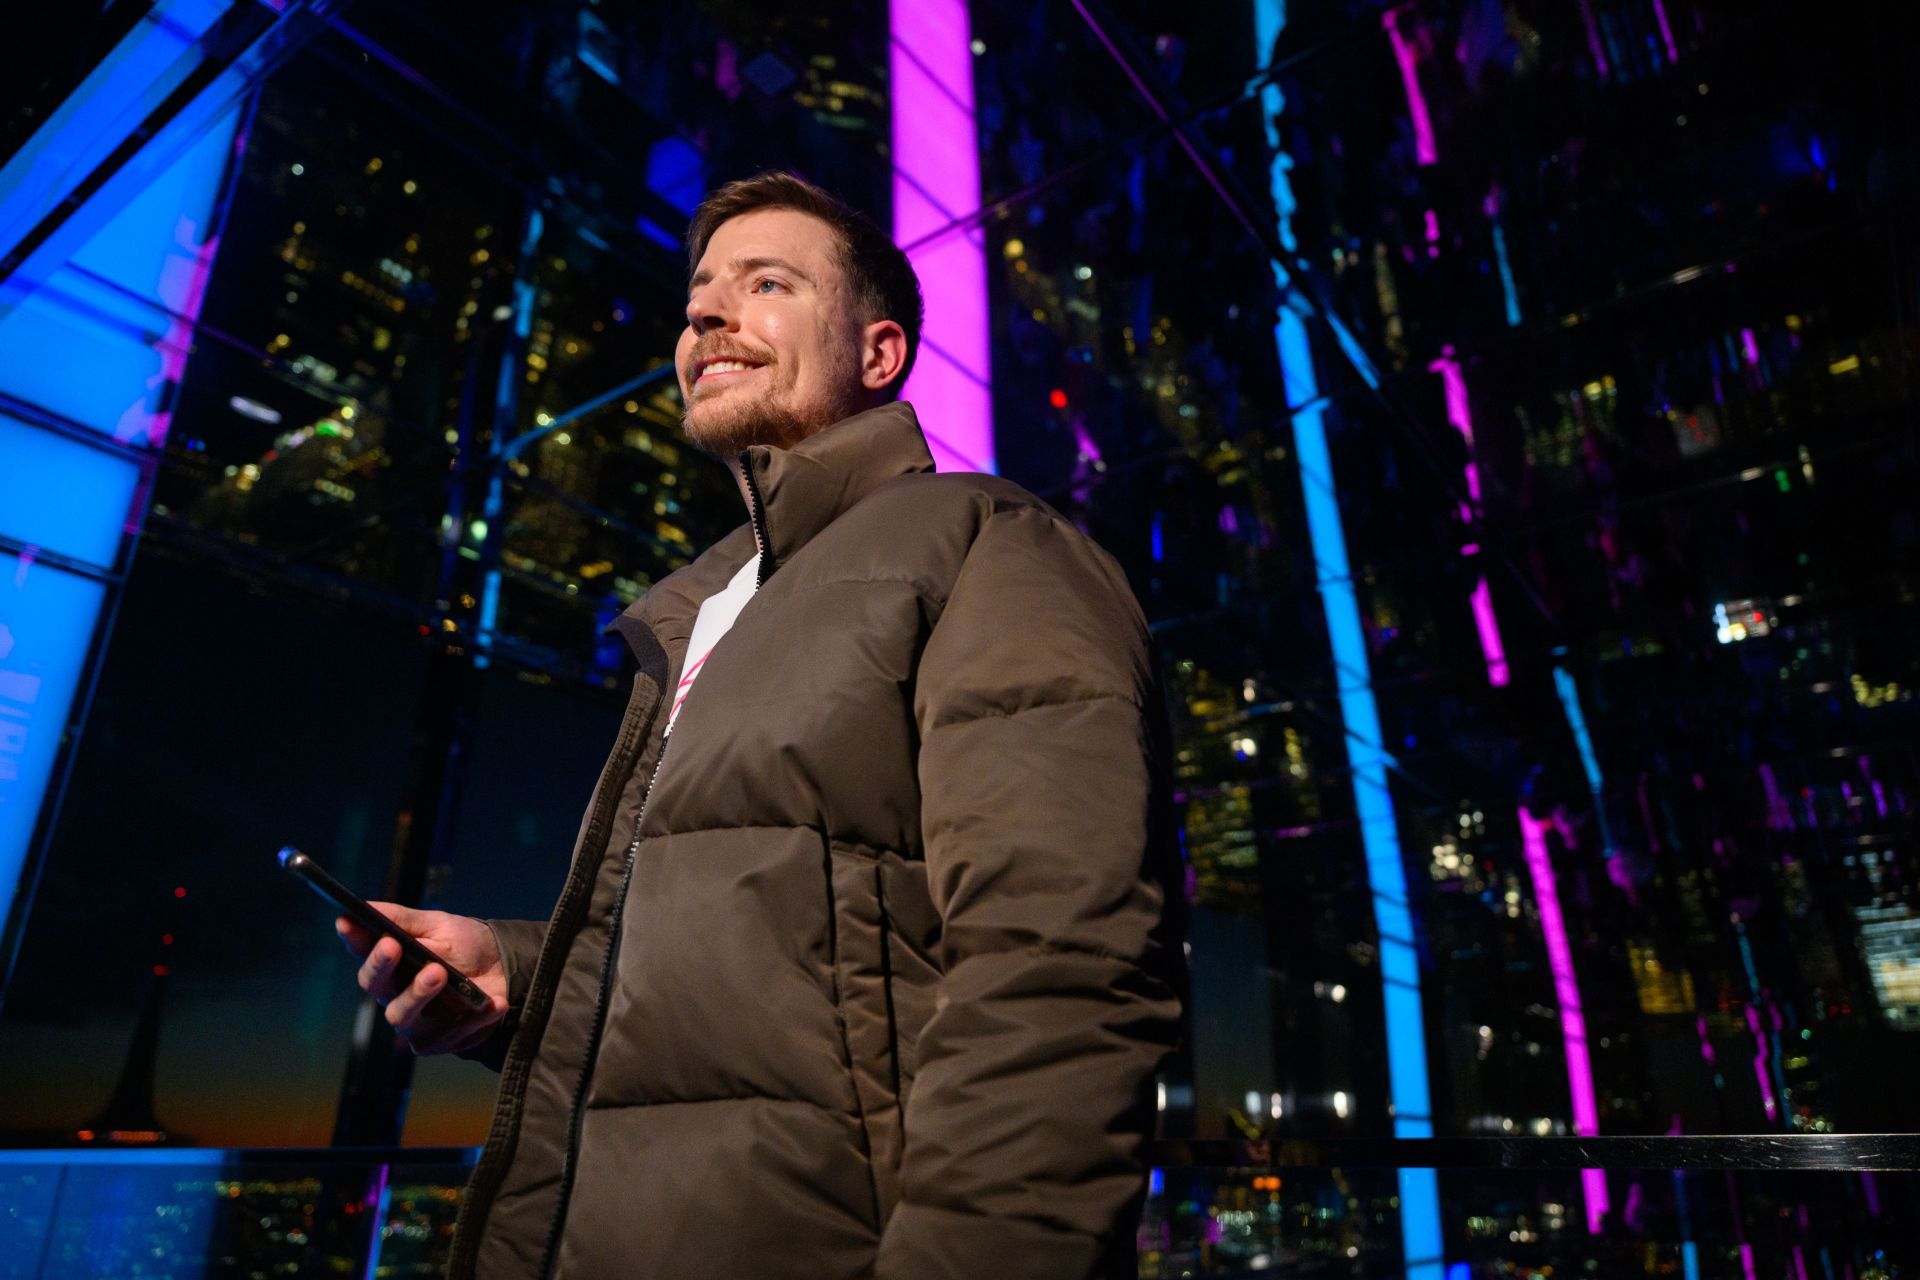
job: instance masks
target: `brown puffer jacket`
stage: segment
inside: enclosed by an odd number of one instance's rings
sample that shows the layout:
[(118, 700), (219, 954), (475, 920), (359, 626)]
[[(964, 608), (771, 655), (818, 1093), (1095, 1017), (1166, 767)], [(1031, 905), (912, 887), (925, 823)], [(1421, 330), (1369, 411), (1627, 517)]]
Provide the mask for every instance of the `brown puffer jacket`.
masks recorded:
[(1008, 1280), (1130, 1275), (1154, 1072), (1176, 1039), (1178, 947), (1163, 934), (1162, 715), (1142, 617), (1119, 570), (1102, 551), (1018, 485), (978, 474), (936, 475), (911, 408), (895, 404), (844, 420), (790, 450), (751, 448), (743, 458), (764, 547), (758, 590), (702, 670), (663, 752), (664, 691), (675, 688), (698, 607), (755, 552), (754, 527), (745, 525), (656, 587), (617, 623), (641, 659), (631, 698), (550, 923), (493, 921), (509, 965), (512, 1011), (491, 1052), (503, 1072), (496, 1117), (462, 1211), (450, 1275), (488, 1280), (718, 1277)]

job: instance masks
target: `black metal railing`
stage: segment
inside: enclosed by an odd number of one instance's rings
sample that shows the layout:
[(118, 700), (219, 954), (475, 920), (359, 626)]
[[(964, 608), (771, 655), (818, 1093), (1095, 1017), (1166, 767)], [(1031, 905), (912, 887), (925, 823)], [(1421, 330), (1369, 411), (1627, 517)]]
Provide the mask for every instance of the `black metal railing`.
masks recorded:
[[(1140, 1277), (1327, 1276), (1492, 1276), (1518, 1268), (1604, 1276), (1665, 1275), (1736, 1280), (1759, 1275), (1900, 1276), (1920, 1264), (1920, 1134), (1912, 1134), (1825, 1135), (1383, 1138), (1160, 1141), (1147, 1148), (1154, 1173), (1139, 1236)], [(473, 1148), (220, 1149), (0, 1149), (0, 1255), (7, 1275), (41, 1278), (132, 1273), (130, 1265), (177, 1274), (277, 1273), (430, 1276), (441, 1274)], [(1447, 1258), (1409, 1272), (1399, 1226), (1400, 1170), (1438, 1169)], [(1613, 1187), (1605, 1218), (1581, 1207), (1597, 1184)]]

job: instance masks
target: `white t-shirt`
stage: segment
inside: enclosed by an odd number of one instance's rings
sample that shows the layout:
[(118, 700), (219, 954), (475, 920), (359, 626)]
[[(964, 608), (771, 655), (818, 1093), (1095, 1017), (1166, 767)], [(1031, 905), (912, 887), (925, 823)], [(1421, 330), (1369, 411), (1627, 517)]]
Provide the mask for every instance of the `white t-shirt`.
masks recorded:
[(756, 590), (759, 558), (756, 554), (747, 561), (724, 588), (703, 602), (698, 612), (687, 650), (688, 658), (679, 683), (674, 692), (666, 732), (670, 733), (682, 705), (714, 648), (734, 623), (744, 606)]

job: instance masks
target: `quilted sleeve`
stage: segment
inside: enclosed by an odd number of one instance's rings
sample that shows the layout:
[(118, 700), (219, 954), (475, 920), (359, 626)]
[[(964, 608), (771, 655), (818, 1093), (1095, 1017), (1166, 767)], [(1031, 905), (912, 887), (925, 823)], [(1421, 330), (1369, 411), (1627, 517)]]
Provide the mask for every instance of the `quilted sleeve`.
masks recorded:
[(922, 826), (929, 883), (943, 922), (940, 989), (918, 1045), (919, 1067), (907, 1102), (900, 1202), (884, 1230), (876, 1280), (1067, 1280), (1132, 1271), (1132, 1231), (1144, 1182), (1139, 1150), (1153, 1123), (1152, 1076), (1177, 1039), (1179, 1008), (1155, 934), (1164, 908), (1153, 829), (1157, 701), (1144, 620), (1114, 563), (1073, 528), (1043, 509), (1013, 509), (987, 517), (929, 638), (918, 673), (914, 709), (921, 737)]

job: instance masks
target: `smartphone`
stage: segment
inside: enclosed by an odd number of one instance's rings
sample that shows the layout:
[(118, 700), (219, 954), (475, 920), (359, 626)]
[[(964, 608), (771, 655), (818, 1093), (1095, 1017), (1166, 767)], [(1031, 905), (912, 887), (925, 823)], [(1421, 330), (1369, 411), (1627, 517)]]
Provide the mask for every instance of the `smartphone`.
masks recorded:
[(337, 880), (308, 855), (290, 846), (279, 850), (278, 858), (283, 868), (306, 883), (345, 915), (370, 933), (394, 938), (399, 944), (409, 973), (416, 973), (429, 964), (441, 964), (448, 976), (447, 993), (459, 1003), (476, 1011), (488, 1010), (492, 1002), (472, 980), (410, 935)]

